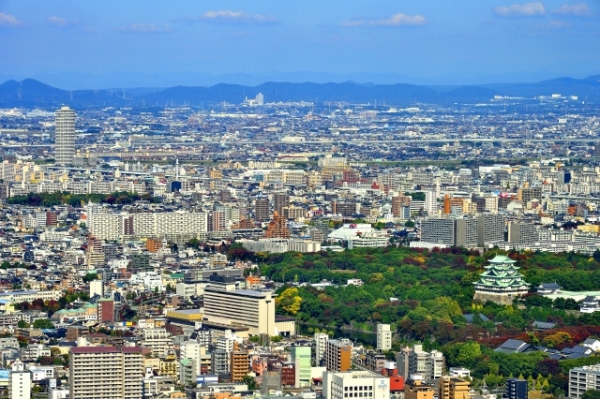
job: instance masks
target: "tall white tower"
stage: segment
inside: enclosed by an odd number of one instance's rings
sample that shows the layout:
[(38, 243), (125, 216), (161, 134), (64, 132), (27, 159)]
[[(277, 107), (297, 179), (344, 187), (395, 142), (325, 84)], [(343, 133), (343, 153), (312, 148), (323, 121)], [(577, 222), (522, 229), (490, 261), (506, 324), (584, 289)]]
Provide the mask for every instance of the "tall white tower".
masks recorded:
[(59, 165), (72, 165), (75, 152), (75, 123), (76, 113), (67, 106), (64, 106), (56, 112), (55, 119), (55, 163)]

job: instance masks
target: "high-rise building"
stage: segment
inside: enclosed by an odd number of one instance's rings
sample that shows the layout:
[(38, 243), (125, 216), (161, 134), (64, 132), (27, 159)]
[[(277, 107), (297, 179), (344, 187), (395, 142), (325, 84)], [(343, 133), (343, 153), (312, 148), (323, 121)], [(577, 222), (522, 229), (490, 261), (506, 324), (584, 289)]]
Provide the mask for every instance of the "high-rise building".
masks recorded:
[(233, 383), (241, 382), (246, 375), (248, 374), (249, 370), (249, 359), (248, 352), (241, 350), (233, 350), (230, 355), (230, 369), (231, 379)]
[(64, 106), (56, 112), (55, 119), (55, 163), (61, 165), (72, 165), (75, 154), (75, 122), (76, 116), (74, 111), (67, 106)]
[(478, 246), (483, 246), (491, 243), (504, 242), (505, 224), (504, 216), (495, 214), (483, 214), (477, 216), (478, 242)]
[(270, 205), (269, 201), (267, 197), (260, 197), (255, 200), (255, 207), (254, 211), (255, 213), (255, 221), (262, 222), (270, 220)]
[(71, 348), (69, 356), (69, 399), (93, 399), (97, 398), (116, 399), (139, 399), (143, 398), (142, 385), (144, 374), (142, 352), (142, 347), (125, 347), (119, 348), (107, 346), (97, 346), (95, 347), (77, 347)]
[(326, 342), (325, 353), (325, 365), (328, 371), (343, 372), (349, 370), (351, 366), (352, 342), (347, 339), (341, 339), (339, 340), (329, 340)]
[(273, 195), (274, 209), (276, 211), (281, 215), (283, 215), (283, 208), (285, 207), (289, 207), (290, 203), (290, 198), (289, 194), (285, 193), (274, 193)]
[(377, 324), (377, 350), (384, 351), (390, 350), (392, 346), (392, 333), (389, 324)]

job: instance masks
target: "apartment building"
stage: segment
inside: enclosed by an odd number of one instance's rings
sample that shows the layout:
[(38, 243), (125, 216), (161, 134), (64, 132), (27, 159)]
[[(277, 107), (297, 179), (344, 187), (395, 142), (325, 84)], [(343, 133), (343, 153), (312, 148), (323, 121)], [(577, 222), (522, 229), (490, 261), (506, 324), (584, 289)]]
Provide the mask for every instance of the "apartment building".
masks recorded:
[(161, 356), (166, 355), (167, 349), (171, 346), (172, 340), (171, 342), (170, 334), (163, 328), (147, 328), (142, 330), (142, 337), (141, 346), (151, 348), (153, 355), (157, 356)]
[(187, 212), (183, 211), (169, 212), (137, 213), (133, 215), (97, 212), (97, 210), (90, 211), (88, 207), (88, 217), (90, 225), (90, 231), (96, 238), (106, 240), (116, 240), (121, 239), (124, 235), (129, 236), (134, 236), (140, 238), (152, 238), (170, 236), (195, 236), (199, 233), (207, 231), (207, 217), (206, 213), (200, 212)]
[(590, 390), (600, 390), (600, 364), (587, 366), (577, 367), (570, 370), (569, 375), (569, 384), (568, 386), (569, 398), (574, 399), (580, 399), (585, 391)]
[(470, 383), (467, 381), (460, 378), (446, 376), (442, 376), (438, 382), (438, 399), (470, 399)]
[(430, 383), (439, 378), (443, 375), (445, 363), (445, 358), (441, 352), (434, 350), (430, 352), (424, 351), (422, 345), (418, 344), (413, 346), (413, 348), (405, 348), (397, 354), (398, 373), (407, 380), (413, 375), (417, 375), (421, 376), (421, 380), (426, 383)]
[(352, 348), (352, 342), (348, 339), (342, 339), (338, 340), (330, 340), (326, 341), (325, 350), (325, 366), (328, 371), (341, 372), (349, 370), (351, 366)]
[(389, 324), (377, 324), (377, 350), (384, 351), (390, 350), (392, 346), (392, 333)]
[(142, 347), (125, 347), (119, 348), (107, 346), (99, 346), (95, 347), (75, 347), (70, 350), (69, 359), (69, 399), (94, 399), (98, 398), (111, 399), (142, 399), (143, 395), (142, 388), (142, 382), (144, 375), (142, 356)]

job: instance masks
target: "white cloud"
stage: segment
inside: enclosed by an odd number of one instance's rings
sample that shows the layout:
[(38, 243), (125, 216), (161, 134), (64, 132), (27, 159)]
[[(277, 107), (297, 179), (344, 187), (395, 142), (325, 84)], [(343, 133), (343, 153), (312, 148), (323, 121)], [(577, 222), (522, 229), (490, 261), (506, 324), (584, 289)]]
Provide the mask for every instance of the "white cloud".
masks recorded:
[(17, 26), (21, 24), (21, 22), (12, 15), (8, 14), (5, 14), (0, 12), (0, 26)]
[(554, 12), (552, 13), (565, 15), (584, 16), (588, 16), (592, 14), (590, 8), (585, 3), (581, 3), (577, 4), (570, 5), (566, 4), (552, 11)]
[(548, 23), (548, 28), (555, 29), (563, 29), (568, 28), (572, 25), (568, 23), (563, 21), (553, 20)]
[(275, 24), (279, 22), (278, 19), (271, 15), (249, 14), (243, 11), (220, 10), (216, 11), (208, 11), (202, 14), (199, 19), (185, 19), (188, 21), (198, 20), (207, 22), (228, 23), (253, 24)]
[(421, 15), (407, 15), (403, 13), (397, 13), (388, 18), (380, 19), (376, 19), (356, 20), (343, 22), (339, 25), (346, 27), (390, 27), (413, 26), (428, 24), (426, 18)]
[(544, 6), (541, 2), (530, 2), (532, 3), (520, 4), (513, 4), (509, 6), (505, 6), (497, 7), (494, 10), (495, 15), (501, 17), (529, 17), (542, 16), (546, 14), (546, 10)]
[(172, 30), (168, 24), (157, 25), (150, 23), (149, 24), (143, 23), (134, 23), (129, 26), (120, 28), (117, 30), (121, 32), (146, 33), (156, 33), (171, 32)]
[(73, 20), (68, 20), (57, 16), (53, 16), (48, 19), (48, 23), (56, 27), (60, 28), (64, 28), (76, 25), (80, 22)]

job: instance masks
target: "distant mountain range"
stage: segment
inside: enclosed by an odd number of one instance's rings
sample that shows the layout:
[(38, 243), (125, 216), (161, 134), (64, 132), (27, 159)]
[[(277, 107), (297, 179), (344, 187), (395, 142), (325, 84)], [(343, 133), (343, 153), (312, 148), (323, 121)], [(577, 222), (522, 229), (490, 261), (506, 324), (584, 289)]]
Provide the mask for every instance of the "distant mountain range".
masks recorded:
[(473, 86), (428, 86), (405, 84), (360, 84), (352, 82), (336, 83), (265, 83), (255, 86), (247, 86), (232, 84), (218, 84), (209, 87), (189, 86), (179, 86), (162, 89), (136, 88), (132, 89), (80, 90), (69, 91), (56, 88), (32, 79), (27, 79), (20, 81), (10, 80), (0, 85), (0, 107), (30, 107), (53, 108), (65, 103), (74, 107), (127, 106), (203, 105), (225, 101), (236, 104), (242, 102), (246, 97), (253, 98), (259, 93), (263, 93), (266, 102), (307, 101), (318, 103), (329, 101), (343, 101), (351, 103), (374, 103), (392, 105), (403, 105), (421, 102), (432, 103), (470, 103), (487, 102), (496, 95), (523, 97), (547, 96), (557, 93), (567, 96), (576, 95), (579, 99), (596, 103), (600, 102), (600, 74), (583, 79), (561, 78), (532, 83), (496, 84), (488, 84)]

